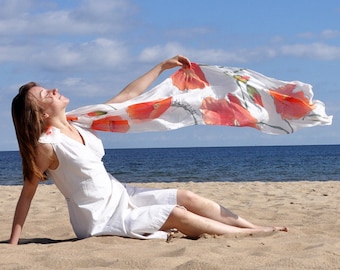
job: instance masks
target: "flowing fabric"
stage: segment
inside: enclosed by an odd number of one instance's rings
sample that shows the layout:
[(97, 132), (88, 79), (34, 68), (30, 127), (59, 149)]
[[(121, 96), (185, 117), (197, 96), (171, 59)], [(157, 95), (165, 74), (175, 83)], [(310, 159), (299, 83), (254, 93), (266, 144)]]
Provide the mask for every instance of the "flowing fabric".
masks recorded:
[(135, 98), (122, 103), (90, 105), (71, 111), (67, 115), (69, 121), (75, 122), (80, 126), (96, 130), (114, 132), (142, 132), (171, 130), (193, 125), (216, 125), (240, 127), (251, 127), (269, 134), (290, 134), (301, 128), (323, 125), (330, 125), (333, 117), (326, 114), (324, 105), (321, 101), (313, 100), (312, 86), (303, 82), (295, 81), (287, 82), (267, 77), (254, 71), (246, 69), (193, 64), (189, 67), (182, 68), (149, 91)]

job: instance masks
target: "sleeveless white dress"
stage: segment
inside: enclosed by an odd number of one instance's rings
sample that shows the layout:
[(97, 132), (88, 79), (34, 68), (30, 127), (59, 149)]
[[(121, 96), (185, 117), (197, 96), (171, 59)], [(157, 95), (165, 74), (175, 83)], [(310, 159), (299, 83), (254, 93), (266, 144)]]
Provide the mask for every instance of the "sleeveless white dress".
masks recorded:
[(71, 223), (74, 231), (78, 238), (102, 235), (114, 235), (141, 239), (156, 238), (167, 238), (167, 233), (159, 230), (166, 220), (173, 209), (177, 204), (177, 189), (145, 189), (122, 184), (106, 171), (102, 159), (105, 152), (101, 141), (93, 131), (75, 126), (84, 140), (84, 145), (61, 133), (59, 129), (52, 127), (40, 137), (39, 142), (51, 144), (58, 158), (59, 164), (58, 168), (54, 170), (48, 170), (47, 173), (64, 196), (67, 202)]

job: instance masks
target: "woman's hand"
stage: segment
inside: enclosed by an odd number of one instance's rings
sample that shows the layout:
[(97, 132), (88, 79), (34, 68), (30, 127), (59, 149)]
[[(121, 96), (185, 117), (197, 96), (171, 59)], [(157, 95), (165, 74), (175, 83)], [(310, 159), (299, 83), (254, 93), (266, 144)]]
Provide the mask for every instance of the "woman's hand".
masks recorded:
[(159, 76), (163, 71), (179, 66), (184, 67), (182, 68), (190, 67), (191, 63), (189, 59), (181, 55), (177, 55), (160, 63), (150, 70), (129, 84), (117, 95), (109, 100), (105, 102), (106, 104), (115, 103), (120, 103), (136, 97), (143, 93)]
[(177, 66), (181, 66), (184, 68), (192, 66), (190, 61), (187, 57), (180, 55), (178, 55), (166, 60), (162, 63), (162, 71), (173, 68)]

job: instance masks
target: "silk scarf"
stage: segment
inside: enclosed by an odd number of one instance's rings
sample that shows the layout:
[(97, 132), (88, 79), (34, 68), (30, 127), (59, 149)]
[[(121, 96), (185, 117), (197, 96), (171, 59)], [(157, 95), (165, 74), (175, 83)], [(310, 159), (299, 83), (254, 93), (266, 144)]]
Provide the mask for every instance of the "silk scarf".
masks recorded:
[(290, 134), (301, 128), (323, 125), (331, 125), (333, 116), (328, 116), (325, 111), (325, 105), (321, 101), (313, 100), (312, 86), (299, 81), (292, 81), (288, 82), (270, 78), (249, 69), (193, 64), (189, 67), (181, 68), (164, 81), (145, 93), (135, 98), (122, 103), (88, 105), (66, 113), (68, 120), (74, 122), (78, 125), (95, 130), (114, 132), (142, 132), (171, 130), (193, 125), (217, 125), (239, 127), (250, 127), (269, 134)]

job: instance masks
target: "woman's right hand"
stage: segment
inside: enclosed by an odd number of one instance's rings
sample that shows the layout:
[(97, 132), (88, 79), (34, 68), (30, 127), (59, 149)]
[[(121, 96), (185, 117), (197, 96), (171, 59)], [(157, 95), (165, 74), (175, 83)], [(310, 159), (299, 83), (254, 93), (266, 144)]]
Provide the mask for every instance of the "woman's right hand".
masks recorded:
[(179, 66), (184, 67), (190, 67), (191, 63), (187, 57), (180, 55), (178, 55), (163, 61), (141, 76), (126, 86), (120, 93), (109, 100), (105, 102), (106, 104), (123, 102), (136, 97), (144, 92), (159, 76), (163, 71)]
[(184, 68), (192, 66), (190, 61), (187, 57), (180, 55), (176, 55), (178, 56), (175, 56), (162, 62), (162, 71), (167, 70), (165, 69), (170, 69), (178, 66), (182, 66)]

